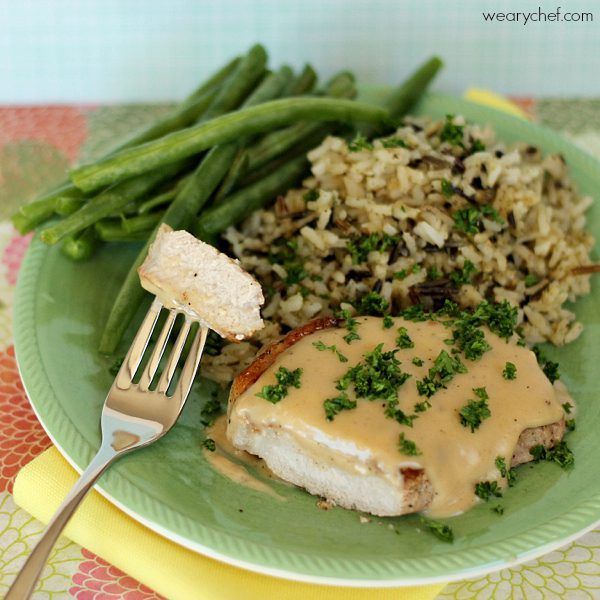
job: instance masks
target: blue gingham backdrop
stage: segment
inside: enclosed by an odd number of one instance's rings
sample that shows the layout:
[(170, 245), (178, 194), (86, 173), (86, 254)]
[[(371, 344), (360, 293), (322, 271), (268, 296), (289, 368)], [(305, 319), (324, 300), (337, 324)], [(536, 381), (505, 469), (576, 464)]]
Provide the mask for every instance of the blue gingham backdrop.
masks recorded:
[[(436, 85), (446, 91), (461, 92), (468, 85), (485, 86), (504, 93), (541, 96), (600, 96), (600, 4), (594, 0), (142, 0), (0, 0), (0, 103), (161, 101), (178, 98), (212, 69), (258, 40), (268, 47), (274, 64), (284, 61), (297, 65), (310, 60), (324, 76), (343, 66), (353, 69), (363, 82), (395, 82), (423, 58), (435, 52), (443, 57), (448, 66)], [(593, 22), (492, 23), (484, 21), (482, 11), (555, 11), (560, 4), (562, 11), (592, 11)]]

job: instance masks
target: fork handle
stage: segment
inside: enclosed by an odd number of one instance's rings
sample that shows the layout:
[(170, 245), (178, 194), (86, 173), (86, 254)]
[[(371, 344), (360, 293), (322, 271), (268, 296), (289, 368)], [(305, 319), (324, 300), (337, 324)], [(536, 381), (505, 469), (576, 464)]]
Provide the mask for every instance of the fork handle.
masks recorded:
[(49, 555), (55, 543), (80, 503), (106, 469), (120, 453), (116, 451), (108, 444), (103, 444), (88, 466), (68, 494), (48, 524), (42, 536), (21, 569), (6, 595), (4, 600), (23, 600), (30, 597), (43, 570)]

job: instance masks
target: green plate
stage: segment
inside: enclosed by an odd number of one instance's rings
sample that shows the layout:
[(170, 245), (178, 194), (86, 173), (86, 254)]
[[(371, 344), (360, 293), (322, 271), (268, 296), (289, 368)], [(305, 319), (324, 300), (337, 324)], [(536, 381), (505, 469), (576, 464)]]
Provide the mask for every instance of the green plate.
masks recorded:
[[(452, 521), (456, 539), (451, 546), (419, 530), (419, 518), (377, 519), (362, 525), (356, 512), (336, 508), (327, 512), (316, 508), (316, 498), (301, 490), (273, 483), (284, 502), (235, 484), (212, 470), (202, 457), (199, 410), (211, 386), (199, 381), (175, 430), (154, 445), (122, 458), (101, 480), (98, 490), (130, 515), (166, 537), (193, 550), (254, 571), (303, 581), (360, 586), (398, 586), (470, 577), (529, 559), (565, 543), (600, 521), (600, 446), (596, 441), (600, 426), (600, 414), (595, 373), (600, 360), (600, 293), (597, 279), (592, 294), (577, 303), (576, 312), (585, 325), (583, 336), (566, 348), (549, 350), (561, 363), (563, 377), (579, 405), (578, 428), (570, 439), (577, 460), (574, 470), (568, 473), (549, 463), (519, 469), (519, 484), (505, 493), (505, 515), (499, 518), (485, 503)], [(22, 266), (15, 304), (15, 334), (18, 363), (31, 402), (47, 432), (66, 458), (79, 470), (88, 463), (99, 444), (99, 414), (112, 378), (107, 371), (111, 361), (97, 354), (98, 339), (118, 286), (137, 249), (113, 244), (104, 248), (91, 261), (78, 265), (62, 257), (56, 248), (49, 248), (34, 239)], [(448, 113), (463, 114), (472, 122), (491, 124), (505, 141), (526, 140), (550, 152), (562, 152), (582, 193), (600, 193), (600, 164), (548, 130), (493, 110), (448, 96), (430, 95), (419, 105), (419, 113), (439, 117)], [(600, 207), (596, 204), (590, 212), (590, 228), (598, 234)]]

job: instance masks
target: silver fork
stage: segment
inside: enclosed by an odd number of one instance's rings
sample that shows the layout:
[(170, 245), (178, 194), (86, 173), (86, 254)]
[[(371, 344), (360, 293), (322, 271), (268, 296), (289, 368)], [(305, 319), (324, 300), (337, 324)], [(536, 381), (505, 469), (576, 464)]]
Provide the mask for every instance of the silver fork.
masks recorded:
[(176, 422), (188, 396), (201, 358), (209, 329), (201, 324), (196, 334), (172, 395), (167, 395), (191, 327), (195, 321), (184, 312), (185, 319), (155, 389), (150, 391), (150, 386), (157, 372), (176, 318), (181, 311), (170, 310), (157, 340), (156, 344), (137, 384), (132, 381), (138, 370), (163, 306), (159, 300), (155, 298), (141, 325), (106, 398), (101, 417), (102, 442), (99, 450), (54, 515), (41, 538), (17, 576), (4, 600), (23, 600), (32, 594), (54, 544), (80, 503), (109, 465), (124, 454), (152, 443), (167, 433)]

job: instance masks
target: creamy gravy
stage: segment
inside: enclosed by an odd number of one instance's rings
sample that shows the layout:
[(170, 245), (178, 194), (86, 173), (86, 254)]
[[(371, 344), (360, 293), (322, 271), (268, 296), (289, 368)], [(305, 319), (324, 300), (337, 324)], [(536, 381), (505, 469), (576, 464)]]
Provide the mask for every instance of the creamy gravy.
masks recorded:
[[(413, 348), (398, 350), (396, 356), (401, 362), (401, 369), (412, 375), (398, 390), (398, 406), (407, 414), (414, 414), (413, 405), (426, 399), (418, 394), (415, 382), (425, 376), (441, 350), (452, 349), (443, 341), (451, 335), (448, 329), (436, 321), (412, 322), (395, 317), (393, 328), (384, 329), (380, 318), (362, 317), (357, 319), (360, 339), (348, 344), (342, 339), (347, 329), (325, 329), (306, 336), (277, 357), (276, 361), (235, 401), (231, 415), (232, 425), (238, 417), (260, 428), (271, 426), (283, 427), (307, 453), (324, 463), (328, 462), (354, 473), (378, 473), (397, 486), (403, 485), (399, 467), (424, 468), (436, 493), (428, 512), (433, 516), (449, 516), (463, 512), (477, 502), (473, 487), (480, 481), (497, 480), (504, 485), (495, 466), (496, 457), (503, 456), (508, 466), (519, 437), (524, 429), (557, 422), (564, 416), (561, 404), (567, 391), (561, 388), (559, 401), (555, 389), (542, 372), (533, 353), (512, 341), (508, 343), (485, 329), (486, 338), (491, 347), (477, 362), (460, 357), (469, 372), (457, 375), (430, 398), (431, 407), (414, 420), (412, 427), (400, 424), (384, 415), (385, 402), (359, 399), (357, 408), (340, 412), (331, 422), (326, 420), (323, 405), (325, 399), (337, 396), (336, 381), (380, 343), (384, 344), (384, 351), (395, 349), (398, 327), (405, 326), (414, 344)], [(275, 405), (256, 395), (264, 386), (276, 383), (275, 374), (281, 365), (289, 369), (302, 368), (301, 388), (289, 388), (287, 396)], [(485, 386), (489, 397), (488, 404), (491, 414), (474, 433), (460, 423), (458, 411), (476, 396), (472, 389)], [(400, 432), (416, 444), (421, 453), (417, 456), (405, 456), (399, 451), (398, 442)], [(334, 344), (349, 359), (341, 363), (334, 352), (317, 350), (312, 344), (318, 340), (329, 346)], [(516, 364), (517, 372), (515, 380), (504, 380), (502, 373), (507, 361)], [(424, 364), (419, 367), (411, 362), (413, 357), (420, 357)], [(352, 384), (347, 395), (355, 399)]]
[(239, 484), (267, 494), (279, 500), (285, 499), (267, 484), (249, 471), (247, 467), (259, 471), (262, 476), (282, 482), (266, 465), (261, 459), (242, 450), (235, 448), (227, 438), (226, 434), (227, 416), (222, 414), (211, 427), (207, 428), (206, 436), (214, 440), (216, 448), (215, 452), (204, 449), (204, 456), (214, 469), (226, 477)]

